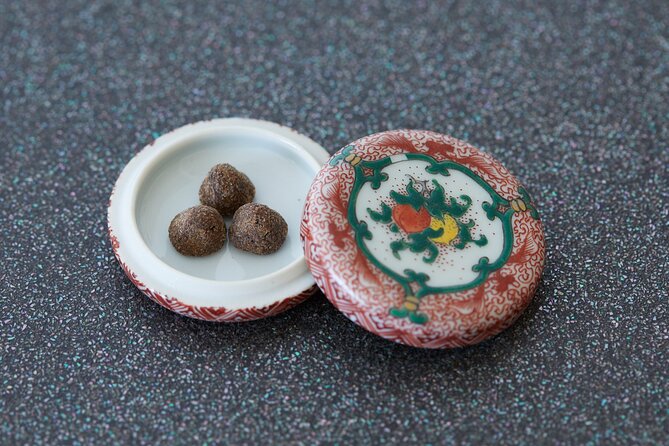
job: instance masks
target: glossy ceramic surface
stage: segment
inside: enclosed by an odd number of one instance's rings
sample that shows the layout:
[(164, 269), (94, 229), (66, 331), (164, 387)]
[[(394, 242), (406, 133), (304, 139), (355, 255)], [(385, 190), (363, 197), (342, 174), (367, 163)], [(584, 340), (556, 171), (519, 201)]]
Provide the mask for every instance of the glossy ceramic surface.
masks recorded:
[[(111, 197), (108, 216), (110, 236), (117, 258), (132, 281), (147, 295), (170, 309), (189, 316), (220, 321), (254, 319), (278, 313), (306, 298), (314, 289), (313, 279), (306, 267), (298, 230), (306, 193), (315, 174), (328, 156), (327, 152), (312, 140), (287, 128), (265, 121), (231, 118), (198, 123), (186, 126), (160, 137), (132, 159), (120, 175)], [(179, 212), (198, 203), (198, 189), (208, 170), (217, 163), (229, 163), (247, 174), (256, 187), (255, 202), (266, 204), (279, 212), (287, 222), (289, 230), (286, 242), (275, 254), (259, 256), (237, 250), (228, 242), (220, 252), (198, 258), (182, 256), (172, 246), (167, 235), (167, 229), (172, 218)]]
[(432, 132), (407, 130), (385, 132), (362, 138), (339, 151), (319, 173), (312, 186), (307, 200), (301, 232), (309, 265), (319, 285), (329, 299), (355, 322), (371, 331), (394, 341), (421, 347), (444, 348), (474, 344), (494, 335), (510, 325), (528, 304), (539, 282), (544, 260), (544, 241), (542, 227), (533, 201), (515, 177), (490, 156), (461, 141)]

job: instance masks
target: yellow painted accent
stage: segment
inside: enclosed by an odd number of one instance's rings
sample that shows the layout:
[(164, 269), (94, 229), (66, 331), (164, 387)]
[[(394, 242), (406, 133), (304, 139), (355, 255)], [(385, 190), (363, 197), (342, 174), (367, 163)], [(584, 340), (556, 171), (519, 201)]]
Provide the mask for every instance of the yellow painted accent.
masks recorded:
[(515, 212), (518, 212), (520, 209), (516, 200), (514, 199), (510, 201), (510, 204), (512, 208)]
[(404, 306), (407, 310), (411, 311), (415, 311), (418, 307), (418, 305), (414, 303), (406, 301), (405, 303), (404, 301)]
[(436, 230), (443, 229), (443, 232), (441, 236), (431, 239), (433, 242), (438, 243), (447, 244), (457, 237), (459, 229), (457, 223), (455, 219), (449, 215), (444, 215), (443, 219), (441, 220), (431, 217), (430, 228)]
[(526, 211), (527, 209), (526, 205), (523, 200), (519, 199), (518, 200), (519, 207), (522, 211)]

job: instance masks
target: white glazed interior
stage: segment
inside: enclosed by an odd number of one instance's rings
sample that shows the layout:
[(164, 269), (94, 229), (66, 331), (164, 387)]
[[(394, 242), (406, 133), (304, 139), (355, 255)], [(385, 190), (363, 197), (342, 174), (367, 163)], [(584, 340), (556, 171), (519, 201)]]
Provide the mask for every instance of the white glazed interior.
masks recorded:
[[(306, 194), (313, 178), (329, 156), (325, 150), (310, 139), (291, 130), (269, 122), (246, 119), (231, 118), (198, 123), (181, 128), (161, 137), (131, 160), (118, 179), (109, 212), (110, 227), (119, 240), (119, 256), (147, 287), (166, 296), (173, 297), (188, 305), (219, 307), (234, 309), (266, 306), (304, 291), (314, 283), (306, 266), (299, 236), (299, 225)], [(248, 175), (256, 187), (255, 201), (266, 204), (281, 213), (288, 223), (289, 231), (287, 241), (278, 252), (267, 256), (257, 256), (238, 250), (227, 243), (224, 249), (207, 257), (197, 258), (182, 256), (170, 244), (166, 231), (171, 220), (179, 211), (198, 204), (198, 189), (207, 172), (213, 165), (225, 162), (230, 163)]]
[[(306, 193), (318, 167), (313, 159), (307, 159), (283, 141), (262, 135), (248, 135), (244, 133), (212, 132), (191, 139), (174, 146), (148, 168), (138, 185), (135, 212), (138, 229), (149, 249), (160, 259), (174, 268), (190, 275), (207, 279), (224, 281), (252, 279), (272, 273), (293, 263), (304, 256), (299, 238), (299, 225)], [(168, 238), (167, 229), (173, 217), (179, 212), (189, 207), (199, 204), (198, 191), (202, 181), (211, 167), (220, 162), (227, 162), (248, 175), (256, 188), (256, 202), (265, 204), (279, 212), (287, 222), (289, 230), (287, 240), (278, 252), (270, 255), (261, 256), (250, 254), (235, 248), (228, 242), (221, 251), (208, 256), (196, 258), (183, 256), (174, 249)], [(230, 226), (231, 218), (226, 218), (226, 225)]]

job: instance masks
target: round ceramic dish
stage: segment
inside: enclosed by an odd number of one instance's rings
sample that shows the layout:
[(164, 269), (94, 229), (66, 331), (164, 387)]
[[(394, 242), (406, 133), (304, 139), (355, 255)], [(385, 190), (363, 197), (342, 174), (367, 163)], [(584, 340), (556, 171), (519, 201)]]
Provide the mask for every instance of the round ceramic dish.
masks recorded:
[[(249, 119), (231, 118), (197, 123), (180, 128), (162, 136), (147, 146), (130, 161), (120, 175), (111, 194), (108, 212), (109, 235), (115, 255), (130, 280), (146, 295), (161, 305), (183, 315), (211, 321), (244, 321), (275, 315), (301, 302), (315, 291), (314, 279), (307, 268), (299, 235), (300, 220), (306, 195), (314, 176), (329, 157), (328, 153), (314, 141), (285, 127), (269, 122)], [(195, 258), (181, 255), (171, 245), (167, 232), (170, 221), (178, 212), (198, 204), (198, 189), (209, 169), (217, 163), (228, 163), (247, 174), (256, 187), (255, 201), (265, 204), (278, 211), (285, 219), (289, 228), (287, 240), (280, 250), (268, 256), (258, 256), (238, 250), (227, 243), (221, 251), (205, 257)]]

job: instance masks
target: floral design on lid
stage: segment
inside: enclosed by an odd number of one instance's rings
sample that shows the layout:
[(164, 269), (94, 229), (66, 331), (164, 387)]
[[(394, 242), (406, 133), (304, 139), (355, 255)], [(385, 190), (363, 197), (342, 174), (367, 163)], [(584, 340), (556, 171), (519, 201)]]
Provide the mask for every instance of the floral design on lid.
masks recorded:
[(398, 342), (425, 347), (452, 347), (472, 344), (494, 335), (512, 323), (529, 301), (539, 281), (544, 258), (544, 241), (536, 207), (526, 190), (494, 159), (461, 141), (431, 132), (406, 130), (386, 132), (362, 138), (340, 150), (320, 172), (310, 190), (305, 211), (302, 232), (307, 260), (318, 283), (332, 302), (353, 320), (371, 331)]

